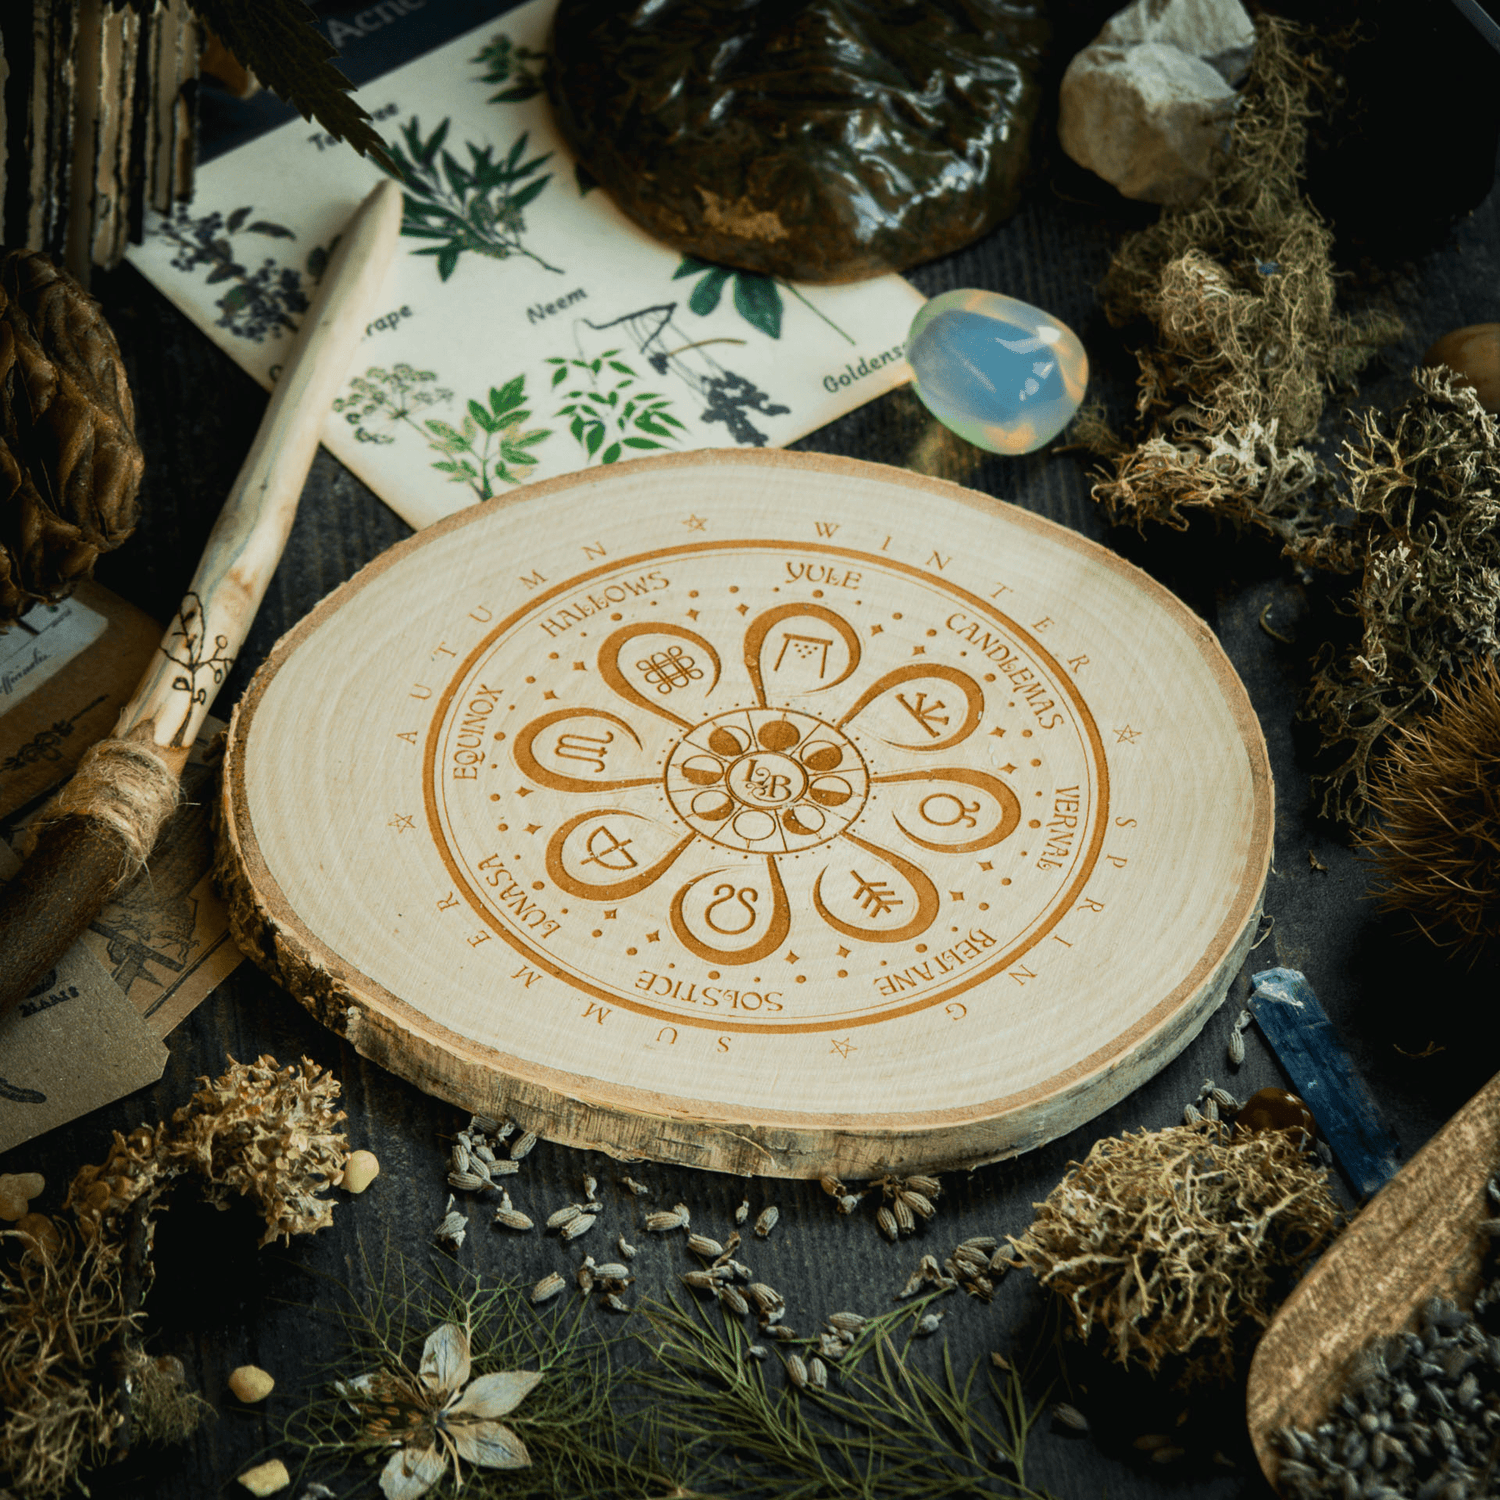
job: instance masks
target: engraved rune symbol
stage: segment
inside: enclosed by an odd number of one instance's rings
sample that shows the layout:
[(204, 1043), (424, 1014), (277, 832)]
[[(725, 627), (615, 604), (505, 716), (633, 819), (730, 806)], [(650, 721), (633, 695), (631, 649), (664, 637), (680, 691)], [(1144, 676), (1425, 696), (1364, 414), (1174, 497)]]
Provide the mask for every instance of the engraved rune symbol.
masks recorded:
[(621, 840), (605, 825), (599, 825), (589, 835), (586, 842), (588, 857), (581, 861), (582, 865), (597, 864), (607, 870), (620, 871), (636, 868), (638, 861), (627, 851), (632, 839)]
[(921, 726), (931, 737), (936, 738), (940, 731), (932, 725), (946, 727), (949, 722), (948, 716), (942, 712), (946, 706), (940, 699), (928, 706), (925, 693), (919, 692), (915, 694), (916, 704), (909, 702), (904, 694), (896, 693), (896, 700)]
[(674, 645), (663, 651), (655, 652), (645, 659), (637, 662), (637, 669), (643, 672), (646, 683), (655, 687), (659, 694), (665, 695), (703, 676), (702, 670), (697, 667), (694, 658), (686, 654), (680, 646)]
[(821, 682), (826, 670), (828, 650), (833, 644), (832, 638), (825, 638), (789, 633), (784, 634), (781, 649), (773, 666), (772, 671), (779, 671), (790, 647), (794, 660), (810, 660), (816, 655), (819, 659), (818, 678)]
[(606, 748), (614, 740), (614, 734), (607, 730), (602, 737), (575, 733), (560, 734), (555, 747), (555, 754), (560, 759), (573, 759), (588, 764), (597, 772), (604, 772)]
[(854, 870), (849, 873), (856, 883), (854, 898), (862, 908), (878, 919), (903, 903), (901, 898), (895, 897), (893, 889), (884, 882), (867, 880)]

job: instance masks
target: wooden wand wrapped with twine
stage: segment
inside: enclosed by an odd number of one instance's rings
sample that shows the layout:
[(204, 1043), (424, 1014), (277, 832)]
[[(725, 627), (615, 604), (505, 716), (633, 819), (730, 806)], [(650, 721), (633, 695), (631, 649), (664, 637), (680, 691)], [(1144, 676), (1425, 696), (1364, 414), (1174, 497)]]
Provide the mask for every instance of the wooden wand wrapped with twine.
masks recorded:
[(116, 887), (141, 869), (178, 801), (180, 776), (203, 720), (243, 642), (282, 553), (324, 422), (380, 293), (399, 236), (403, 193), (393, 181), (384, 181), (368, 195), (347, 226), (273, 394), (249, 454), (223, 507), (184, 599), (155, 659), (117, 722), (112, 737), (94, 746), (37, 821), (35, 848), (19, 874), (0, 892), (0, 1015), (30, 991), (88, 926)]

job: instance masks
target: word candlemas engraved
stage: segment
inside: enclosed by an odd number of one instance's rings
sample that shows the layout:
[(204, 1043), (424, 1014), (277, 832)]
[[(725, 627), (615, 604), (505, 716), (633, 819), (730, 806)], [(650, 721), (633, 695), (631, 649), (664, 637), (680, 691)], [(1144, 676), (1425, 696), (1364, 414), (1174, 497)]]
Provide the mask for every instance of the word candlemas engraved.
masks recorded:
[(441, 690), (425, 733), (428, 823), (456, 890), (493, 935), (496, 975), (524, 964), (562, 1015), (604, 1005), (721, 1033), (844, 1030), (938, 1007), (945, 1025), (968, 1011), (963, 996), (1032, 957), (1027, 976), (1046, 982), (1039, 945), (1076, 904), (1097, 863), (1109, 808), (1104, 745), (1077, 681), (1029, 630), (937, 569), (821, 541), (814, 559), (796, 541), (733, 541), (668, 546), (546, 584), (479, 642)]

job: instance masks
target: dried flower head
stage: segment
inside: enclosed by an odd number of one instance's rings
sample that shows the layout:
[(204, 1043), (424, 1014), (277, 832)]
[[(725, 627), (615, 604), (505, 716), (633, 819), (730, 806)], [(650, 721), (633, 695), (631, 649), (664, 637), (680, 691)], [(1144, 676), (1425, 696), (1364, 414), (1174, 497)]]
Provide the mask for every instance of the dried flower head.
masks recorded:
[(1404, 728), (1372, 778), (1369, 802), (1378, 822), (1360, 835), (1361, 846), (1374, 858), (1384, 910), (1409, 912), (1433, 941), (1478, 954), (1500, 934), (1500, 671), (1492, 660), (1466, 674), (1447, 691), (1435, 690), (1441, 706), (1436, 714)]
[(416, 1376), (399, 1367), (382, 1369), (339, 1384), (338, 1393), (352, 1406), (363, 1430), (363, 1446), (374, 1448), (395, 1447), (381, 1474), (380, 1487), (389, 1500), (416, 1500), (441, 1480), (451, 1465), (455, 1487), (462, 1485), (461, 1459), (482, 1467), (512, 1469), (530, 1466), (531, 1459), (521, 1438), (497, 1419), (513, 1411), (543, 1377), (538, 1371), (498, 1371), (471, 1380), (470, 1331), (453, 1323), (442, 1324), (427, 1337)]
[(168, 1156), (173, 1165), (193, 1167), (207, 1179), (209, 1200), (222, 1202), (235, 1195), (250, 1195), (261, 1208), (268, 1226), (260, 1244), (327, 1227), (332, 1223), (332, 1204), (320, 1197), (341, 1175), (348, 1153), (347, 1138), (337, 1126), (346, 1116), (334, 1106), (341, 1087), (334, 1077), (309, 1060), (284, 1068), (265, 1055), (249, 1066), (232, 1061), (229, 1070), (215, 1080), (203, 1080), (203, 1087), (173, 1118)]
[(1187, 1357), (1180, 1384), (1230, 1379), (1249, 1342), (1245, 1334), (1267, 1324), (1293, 1273), (1331, 1236), (1340, 1216), (1323, 1171), (1282, 1131), (1246, 1133), (1229, 1138), (1216, 1126), (1182, 1127), (1100, 1139), (1082, 1164), (1074, 1164), (1038, 1210), (1034, 1223), (1013, 1244), (1016, 1256), (1072, 1311), (1077, 1335), (1085, 1340), (1099, 1327), (1113, 1359), (1155, 1372), (1169, 1356)]

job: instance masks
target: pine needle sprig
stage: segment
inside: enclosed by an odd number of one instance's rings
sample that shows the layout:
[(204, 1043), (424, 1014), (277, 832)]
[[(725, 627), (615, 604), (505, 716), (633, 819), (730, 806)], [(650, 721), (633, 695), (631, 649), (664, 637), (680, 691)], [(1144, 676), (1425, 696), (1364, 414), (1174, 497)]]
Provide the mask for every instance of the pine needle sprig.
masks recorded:
[(918, 1500), (988, 1495), (1007, 1500), (1051, 1500), (1046, 1491), (1032, 1487), (1025, 1478), (1026, 1444), (1045, 1401), (1029, 1402), (1014, 1368), (981, 1381), (978, 1363), (960, 1378), (945, 1348), (938, 1376), (930, 1375), (914, 1361), (913, 1339), (932, 1295), (868, 1322), (829, 1374), (828, 1388), (799, 1387), (789, 1378), (778, 1392), (767, 1383), (767, 1364), (749, 1356), (746, 1336), (733, 1318), (719, 1324), (711, 1308), (646, 1303), (656, 1362), (637, 1377), (651, 1396), (652, 1439), (659, 1449), (687, 1453), (694, 1465), (688, 1482), (708, 1484), (727, 1468), (735, 1476), (735, 1496), (788, 1500)]
[[(333, 1317), (338, 1329), (338, 1353), (316, 1372), (317, 1391), (283, 1423), (282, 1442), (301, 1453), (306, 1475), (357, 1475), (386, 1462), (394, 1447), (391, 1434), (362, 1427), (359, 1412), (341, 1388), (350, 1380), (373, 1370), (394, 1373), (414, 1369), (426, 1334), (445, 1321), (467, 1328), (475, 1373), (503, 1370), (539, 1370), (543, 1378), (505, 1422), (524, 1441), (531, 1465), (494, 1474), (480, 1469), (465, 1472), (464, 1494), (503, 1495), (509, 1500), (562, 1496), (597, 1497), (669, 1493), (678, 1488), (677, 1476), (627, 1434), (629, 1364), (616, 1353), (629, 1340), (599, 1336), (591, 1327), (586, 1300), (538, 1312), (521, 1286), (444, 1265), (420, 1270), (388, 1246), (379, 1264), (363, 1259), (363, 1295), (337, 1283), (342, 1299), (332, 1307), (320, 1300), (319, 1313)], [(435, 1496), (457, 1494), (452, 1473), (428, 1492)]]

